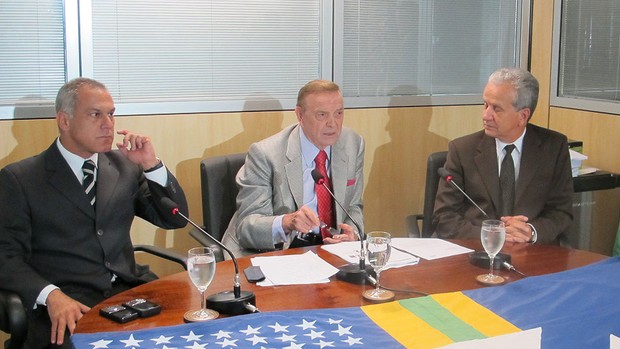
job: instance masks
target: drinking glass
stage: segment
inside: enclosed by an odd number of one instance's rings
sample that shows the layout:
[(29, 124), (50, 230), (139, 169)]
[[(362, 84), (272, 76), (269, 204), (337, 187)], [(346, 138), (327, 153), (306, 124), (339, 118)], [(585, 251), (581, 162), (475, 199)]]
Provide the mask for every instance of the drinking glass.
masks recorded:
[(374, 289), (365, 291), (363, 294), (364, 298), (371, 301), (386, 301), (394, 298), (394, 293), (388, 290), (382, 289), (380, 286), (380, 275), (381, 271), (388, 262), (391, 252), (391, 237), (390, 233), (379, 231), (368, 232), (366, 239), (366, 255), (370, 264), (376, 273), (376, 281)]
[(480, 282), (488, 284), (499, 284), (504, 282), (504, 280), (501, 276), (495, 275), (493, 271), (494, 259), (504, 245), (506, 235), (504, 222), (497, 220), (485, 220), (482, 222), (481, 235), (481, 241), (483, 246), (489, 257), (490, 263), (490, 269), (488, 274), (480, 275), (478, 279)]
[(196, 247), (190, 249), (188, 252), (188, 259), (187, 264), (189, 277), (200, 293), (201, 301), (201, 309), (192, 311), (188, 311), (185, 315), (185, 319), (190, 322), (211, 320), (219, 317), (219, 312), (206, 308), (205, 292), (212, 281), (214, 277), (216, 268), (216, 262), (213, 250), (209, 247)]

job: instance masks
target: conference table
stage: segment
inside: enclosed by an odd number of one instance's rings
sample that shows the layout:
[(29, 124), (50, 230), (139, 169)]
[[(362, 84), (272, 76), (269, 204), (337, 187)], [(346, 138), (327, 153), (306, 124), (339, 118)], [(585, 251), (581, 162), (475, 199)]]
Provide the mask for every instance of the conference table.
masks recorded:
[[(120, 293), (95, 306), (79, 320), (75, 333), (84, 333), (119, 331), (130, 331), (182, 324), (185, 312), (200, 308), (200, 299), (198, 291), (189, 279), (187, 272), (179, 272)], [(332, 277), (328, 283), (263, 287), (247, 282), (243, 276), (243, 270), (251, 265), (251, 256), (238, 258), (242, 290), (255, 292), (256, 305), (263, 313), (272, 311), (356, 307), (372, 304), (363, 298), (362, 292), (374, 286), (348, 283)], [(469, 264), (469, 254), (461, 254), (434, 260), (421, 260), (415, 265), (389, 269), (381, 273), (381, 284), (394, 289), (420, 292), (396, 292), (396, 300), (405, 299), (424, 295), (476, 289), (486, 287), (476, 281), (475, 277), (489, 270)], [(543, 275), (581, 267), (609, 258), (606, 256), (586, 251), (545, 244), (524, 244), (506, 243), (501, 252), (510, 255), (514, 266), (527, 276)], [(116, 323), (98, 315), (101, 308), (125, 302), (136, 298), (143, 298), (159, 304), (162, 308), (161, 313), (155, 316), (139, 319), (123, 324)], [(234, 264), (228, 260), (217, 264), (216, 274), (206, 293), (210, 295), (218, 292), (233, 290)], [(346, 264), (344, 260), (317, 246), (270, 252), (261, 256), (297, 254), (312, 250), (321, 258), (336, 267)], [(507, 285), (525, 277), (515, 272), (503, 269), (496, 272), (506, 279)], [(448, 240), (454, 243), (478, 251), (482, 250), (480, 240)]]

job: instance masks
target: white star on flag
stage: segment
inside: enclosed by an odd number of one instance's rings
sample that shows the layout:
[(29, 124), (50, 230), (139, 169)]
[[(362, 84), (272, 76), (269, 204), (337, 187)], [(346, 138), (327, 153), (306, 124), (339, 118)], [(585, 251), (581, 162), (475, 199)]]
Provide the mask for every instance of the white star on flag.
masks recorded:
[(302, 349), (305, 344), (293, 343), (292, 343), (287, 347), (282, 348), (284, 349)]
[(267, 326), (273, 328), (276, 333), (281, 332), (288, 332), (288, 327), (290, 326), (283, 326), (276, 322), (275, 325), (271, 325)]
[(256, 335), (252, 336), (254, 337), (246, 338), (246, 340), (252, 342), (253, 345), (257, 345), (255, 344), (260, 343), (268, 344), (267, 340), (266, 342), (266, 337), (260, 337)]
[(334, 342), (326, 342), (322, 340), (320, 340), (318, 344), (321, 349), (327, 347), (334, 347)]
[(185, 336), (180, 336), (185, 339), (186, 339), (187, 342), (194, 341), (200, 341), (203, 336), (204, 335), (197, 335), (192, 331), (190, 331), (189, 335)]
[(240, 330), (240, 332), (246, 334), (246, 335), (255, 334), (260, 334), (260, 331), (261, 327), (254, 328), (248, 324), (247, 329), (243, 330)]
[(312, 339), (321, 338), (325, 338), (323, 334), (324, 334), (324, 331), (317, 331), (311, 330), (310, 333), (304, 334), (304, 336), (307, 336), (311, 338)]
[(216, 342), (216, 344), (220, 344), (222, 347), (222, 348), (230, 346), (233, 347), (237, 347), (236, 343), (238, 340), (236, 339), (232, 340), (225, 338), (224, 340), (220, 342)]
[(185, 348), (190, 349), (205, 349), (208, 343), (199, 344), (198, 342), (194, 342), (193, 345), (189, 346), (185, 346)]
[(141, 342), (143, 342), (143, 340), (136, 340), (133, 335), (132, 333), (129, 338), (126, 340), (121, 340), (119, 341), (125, 344), (125, 347), (139, 347)]
[(361, 345), (363, 344), (361, 340), (363, 339), (361, 338), (355, 338), (348, 336), (347, 340), (345, 340), (341, 341), (348, 344), (351, 346), (355, 344), (359, 344)]
[(308, 329), (312, 329), (317, 328), (313, 325), (316, 323), (316, 320), (310, 322), (305, 319), (302, 319), (303, 323), (295, 326), (300, 327), (305, 330)]
[(282, 341), (283, 342), (293, 342), (297, 341), (295, 339), (296, 335), (289, 335), (283, 334), (279, 337), (275, 337), (275, 339), (278, 339)]
[(155, 342), (156, 345), (167, 343), (169, 344), (171, 339), (173, 338), (173, 336), (167, 337), (161, 335), (157, 338), (153, 339), (150, 339)]
[(342, 319), (338, 320), (336, 320), (329, 318), (328, 321), (329, 324), (338, 324), (342, 322)]
[(106, 348), (107, 348), (109, 344), (113, 342), (114, 341), (108, 340), (103, 340), (103, 339), (92, 343), (89, 344), (93, 345), (93, 348), (91, 349)]
[(352, 327), (353, 326), (345, 327), (344, 327), (339, 324), (338, 325), (338, 330), (332, 331), (334, 333), (338, 333), (340, 337), (341, 336), (347, 334), (353, 334), (349, 331)]
[(211, 334), (211, 336), (215, 336), (217, 339), (226, 338), (230, 338), (232, 333), (233, 332), (227, 332), (221, 330), (214, 334)]

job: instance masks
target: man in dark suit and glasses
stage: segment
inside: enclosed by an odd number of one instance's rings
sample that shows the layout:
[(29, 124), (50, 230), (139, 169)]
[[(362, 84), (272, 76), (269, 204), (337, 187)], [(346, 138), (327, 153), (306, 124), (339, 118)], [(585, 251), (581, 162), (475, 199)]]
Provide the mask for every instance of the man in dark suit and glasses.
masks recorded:
[(107, 297), (156, 278), (154, 274), (136, 264), (130, 234), (131, 222), (138, 216), (160, 227), (170, 229), (182, 227), (186, 224), (168, 215), (159, 202), (162, 197), (168, 197), (179, 204), (181, 211), (187, 213), (187, 202), (183, 191), (174, 177), (157, 157), (150, 138), (125, 130), (116, 131), (123, 139), (117, 143), (118, 150), (111, 151), (114, 140), (115, 108), (113, 99), (104, 85), (92, 79), (78, 78), (67, 83), (59, 90), (56, 101), (56, 117), (59, 136), (42, 154), (8, 165), (0, 171), (0, 284), (3, 288), (19, 294), (28, 312), (29, 326), (26, 348), (71, 347), (68, 337), (73, 331), (82, 314)]
[(573, 187), (570, 160), (566, 136), (556, 132), (529, 123), (538, 101), (539, 85), (534, 76), (527, 71), (515, 68), (502, 68), (490, 76), (483, 93), (484, 109), (482, 117), (484, 129), (472, 134), (451, 141), (448, 146), (448, 154), (445, 167), (465, 192), (488, 214), (487, 218), (457, 190), (445, 181), (441, 181), (438, 189), (433, 220), (434, 231), (441, 238), (479, 239), (482, 219), (502, 219), (506, 225), (506, 241), (557, 243), (563, 240), (572, 223), (572, 199)]

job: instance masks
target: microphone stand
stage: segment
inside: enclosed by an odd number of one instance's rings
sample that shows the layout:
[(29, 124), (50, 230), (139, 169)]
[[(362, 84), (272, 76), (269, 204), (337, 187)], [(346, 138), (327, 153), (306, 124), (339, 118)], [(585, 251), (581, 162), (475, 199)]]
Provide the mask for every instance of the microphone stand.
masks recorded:
[[(453, 177), (448, 170), (442, 167), (438, 169), (438, 175), (444, 179), (464, 195), (486, 218), (490, 218), (486, 212), (462, 189), (454, 182)], [(490, 261), (488, 255), (485, 251), (479, 251), (475, 252), (472, 252), (469, 256), (470, 263), (476, 266), (484, 268), (490, 264)], [(493, 269), (499, 269), (503, 266), (509, 270), (517, 270), (510, 264), (511, 260), (510, 254), (498, 253), (495, 258), (493, 264)]]
[(336, 275), (336, 278), (343, 281), (356, 284), (365, 284), (369, 276), (374, 278), (375, 274), (374, 269), (370, 266), (365, 266), (365, 251), (363, 237), (362, 233), (360, 231), (360, 225), (350, 214), (336, 198), (334, 194), (329, 187), (325, 184), (325, 180), (318, 170), (314, 169), (311, 174), (315, 182), (316, 183), (323, 186), (329, 193), (334, 200), (345, 213), (357, 228), (356, 232), (359, 240), (360, 240), (360, 258), (358, 264), (350, 263), (342, 266), (338, 268), (339, 270)]
[(233, 291), (224, 291), (211, 295), (206, 298), (208, 308), (219, 312), (223, 314), (234, 315), (259, 312), (256, 306), (256, 297), (252, 291), (241, 291), (239, 272), (237, 260), (230, 250), (223, 244), (214, 238), (203, 229), (178, 210), (177, 205), (168, 198), (162, 198), (161, 203), (170, 208), (173, 215), (178, 215), (212, 240), (229, 254), (234, 264), (235, 272), (233, 287)]

